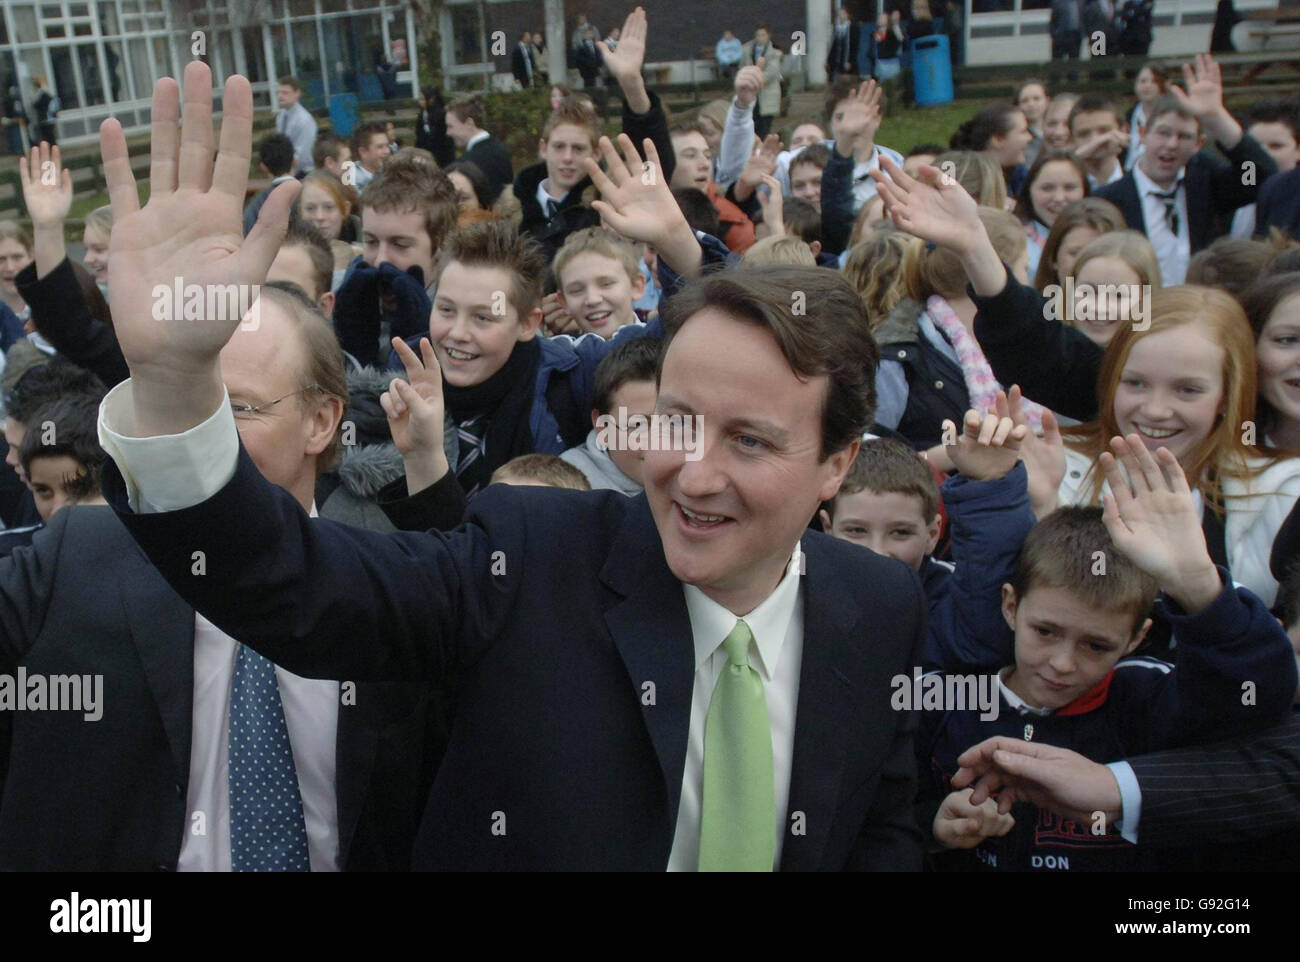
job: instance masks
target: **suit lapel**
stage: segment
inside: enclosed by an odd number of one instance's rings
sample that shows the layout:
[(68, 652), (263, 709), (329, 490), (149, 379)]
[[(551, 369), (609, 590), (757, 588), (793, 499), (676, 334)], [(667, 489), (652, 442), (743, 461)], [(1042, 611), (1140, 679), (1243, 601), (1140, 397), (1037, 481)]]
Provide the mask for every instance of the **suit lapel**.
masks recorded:
[[(629, 696), (636, 698), (665, 781), (670, 830), (676, 822), (687, 747), (694, 682), (694, 646), (682, 586), (668, 568), (645, 495), (632, 500), (600, 576), (603, 582), (625, 598), (605, 611), (605, 622), (632, 681)], [(649, 699), (647, 683), (653, 683), (654, 699)]]
[(378, 746), (378, 731), (383, 719), (375, 718), (372, 706), (380, 703), (387, 686), (380, 684), (357, 683), (355, 704), (342, 706), (339, 711), (336, 741), (336, 761), (335, 784), (339, 838), (339, 868), (347, 866), (357, 825), (371, 780)]
[(188, 784), (192, 731), (195, 613), (163, 580), (157, 571), (144, 557), (133, 542), (125, 550), (127, 557), (117, 584), (129, 627), (150, 689), (158, 708), (174, 762), (177, 785)]
[(781, 871), (812, 871), (820, 868), (829, 830), (835, 815), (854, 710), (855, 693), (862, 690), (862, 647), (853, 640), (861, 636), (860, 609), (845, 602), (859, 594), (841, 581), (832, 565), (825, 563), (820, 538), (805, 536), (801, 545), (805, 561), (803, 588), (803, 648), (786, 828), (788, 833), (798, 812), (802, 834), (786, 834), (780, 866)]

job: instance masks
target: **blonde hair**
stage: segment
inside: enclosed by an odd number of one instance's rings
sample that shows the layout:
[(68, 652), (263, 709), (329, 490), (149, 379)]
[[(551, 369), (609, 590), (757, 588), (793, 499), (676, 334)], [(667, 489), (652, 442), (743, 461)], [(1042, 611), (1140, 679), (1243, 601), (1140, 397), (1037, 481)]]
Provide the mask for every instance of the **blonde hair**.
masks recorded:
[(491, 475), (489, 484), (533, 482), (549, 487), (577, 490), (591, 490), (590, 483), (580, 470), (557, 456), (534, 453), (519, 456), (498, 467)]
[(938, 156), (932, 165), (956, 180), (980, 205), (1000, 210), (1005, 209), (1007, 198), (1006, 181), (1002, 170), (993, 156), (983, 151), (951, 150)]
[[(926, 249), (918, 249), (908, 260), (906, 267), (907, 283), (910, 296), (922, 302), (932, 295), (938, 295), (946, 299), (964, 296), (967, 283), (966, 272), (957, 254), (945, 248), (934, 247)], [(981, 206), (978, 213), (985, 230), (998, 255), (1005, 263), (1014, 265), (1025, 253), (1027, 243), (1023, 227), (1014, 215), (1004, 210)]]
[(788, 235), (780, 235), (766, 237), (758, 241), (745, 251), (741, 259), (743, 264), (755, 266), (782, 264), (815, 267), (817, 262), (808, 244), (800, 238)]
[(94, 230), (106, 239), (110, 238), (113, 224), (112, 211), (110, 204), (96, 208), (88, 213), (84, 220), (84, 228), (88, 230)]
[(1073, 274), (1076, 278), (1085, 264), (1092, 260), (1104, 257), (1115, 257), (1120, 259), (1138, 275), (1140, 283), (1156, 290), (1162, 286), (1160, 267), (1153, 248), (1146, 236), (1137, 231), (1125, 229), (1102, 234), (1095, 238), (1082, 249), (1075, 262)]
[(919, 255), (923, 245), (921, 240), (913, 235), (887, 226), (883, 226), (874, 230), (864, 239), (849, 250), (842, 272), (862, 298), (873, 331), (879, 326), (898, 303), (908, 296), (905, 266)]
[(1241, 305), (1224, 291), (1189, 284), (1156, 291), (1151, 298), (1149, 327), (1136, 331), (1131, 324), (1122, 326), (1105, 349), (1098, 377), (1099, 414), (1096, 420), (1066, 431), (1067, 445), (1088, 456), (1093, 463), (1085, 482), (1088, 503), (1099, 503), (1104, 478), (1097, 466), (1100, 454), (1106, 450), (1110, 439), (1120, 434), (1114, 406), (1115, 394), (1133, 347), (1146, 337), (1198, 323), (1208, 329), (1209, 337), (1223, 349), (1221, 412), (1214, 428), (1194, 449), (1185, 467), (1189, 485), (1200, 491), (1216, 514), (1223, 515), (1223, 477), (1247, 480), (1257, 472), (1249, 463), (1256, 451), (1244, 442), (1241, 425), (1255, 419), (1256, 391), (1255, 338)]
[(641, 274), (637, 253), (630, 243), (614, 232), (604, 227), (591, 227), (571, 233), (553, 259), (552, 270), (557, 286), (563, 287), (563, 271), (574, 258), (585, 253), (591, 253), (619, 262), (633, 284)]

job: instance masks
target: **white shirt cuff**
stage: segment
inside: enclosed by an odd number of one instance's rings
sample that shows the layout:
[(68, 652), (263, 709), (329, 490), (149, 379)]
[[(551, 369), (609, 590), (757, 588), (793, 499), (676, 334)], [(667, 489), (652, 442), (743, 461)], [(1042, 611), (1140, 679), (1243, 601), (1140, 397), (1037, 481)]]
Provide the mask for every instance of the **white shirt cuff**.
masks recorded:
[(1121, 797), (1121, 817), (1114, 827), (1120, 828), (1121, 836), (1134, 845), (1138, 844), (1138, 828), (1141, 812), (1141, 790), (1135, 774), (1127, 761), (1117, 761), (1106, 766), (1112, 773), (1120, 789)]
[(147, 437), (134, 436), (135, 418), (133, 393), (129, 379), (115, 386), (105, 397), (99, 410), (98, 431), (101, 446), (117, 464), (125, 480), (131, 509), (136, 513), (158, 513), (186, 508), (206, 501), (223, 488), (233, 476), (238, 462), (239, 442), (228, 394), (224, 389), (222, 404), (208, 419), (182, 434)]

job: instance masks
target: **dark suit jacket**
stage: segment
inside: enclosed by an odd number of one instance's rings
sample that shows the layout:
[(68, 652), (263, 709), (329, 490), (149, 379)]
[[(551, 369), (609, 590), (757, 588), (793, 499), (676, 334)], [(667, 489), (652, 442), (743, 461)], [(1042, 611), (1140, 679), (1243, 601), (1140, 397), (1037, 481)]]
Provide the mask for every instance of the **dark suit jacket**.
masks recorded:
[(1294, 238), (1300, 239), (1300, 168), (1281, 174), (1277, 174), (1260, 188), (1256, 215), (1256, 233), (1261, 236), (1266, 235), (1269, 227), (1278, 227)]
[[(0, 870), (117, 871), (175, 870), (190, 817), (186, 809), (192, 722), (194, 610), (170, 589), (108, 508), (87, 506), (61, 509), (32, 544), (0, 562), (0, 672), (13, 675), (21, 663), (29, 674), (103, 674), (102, 718), (93, 722), (72, 711), (7, 711), (11, 741), (0, 747), (0, 763), (9, 754), (0, 813)], [(341, 865), (351, 870), (406, 870), (419, 814), (418, 797), (432, 779), (438, 737), (425, 690), (412, 685), (357, 683), (356, 705), (340, 707), (336, 763)]]
[[(531, 50), (525, 50), (522, 45), (517, 44), (511, 55), (511, 67), (514, 78), (525, 88), (529, 87), (535, 84), (538, 72), (536, 63), (533, 59)], [(531, 76), (527, 68), (525, 57), (532, 64)]]
[[(1238, 145), (1225, 153), (1227, 163), (1204, 151), (1193, 156), (1186, 166), (1185, 175), (1191, 253), (1196, 253), (1227, 232), (1233, 212), (1238, 208), (1255, 202), (1259, 184), (1276, 172), (1276, 165), (1271, 156), (1249, 135), (1244, 135)], [(1143, 233), (1148, 232), (1134, 175), (1131, 170), (1120, 180), (1099, 188), (1094, 195), (1117, 205), (1121, 211), (1128, 227)], [(1243, 165), (1246, 161), (1254, 164), (1254, 180), (1248, 185), (1243, 183)]]
[(575, 50), (575, 65), (585, 82), (597, 78), (604, 63), (601, 53), (594, 45), (589, 49), (584, 41)]
[(31, 307), (33, 318), (40, 333), (55, 347), (59, 354), (97, 375), (109, 389), (130, 375), (112, 327), (96, 318), (91, 305), (77, 280), (76, 267), (67, 257), (43, 278), (38, 279), (34, 261), (14, 278), (20, 294)]
[[(672, 844), (685, 761), (694, 675), (694, 649), (682, 586), (669, 570), (645, 496), (492, 486), (473, 501), (467, 523), (451, 533), (378, 535), (308, 518), (286, 493), (265, 483), (243, 450), (235, 476), (205, 503), (173, 513), (132, 515), (116, 464), (105, 462), (105, 494), (143, 549), (178, 590), (222, 628), (297, 674), (341, 678), (420, 678), (450, 685), (457, 699), (455, 727), (427, 804), (416, 847), (417, 869), (664, 870)], [(917, 576), (904, 565), (812, 531), (805, 536), (804, 643), (788, 809), (804, 831), (785, 837), (781, 869), (919, 869), (920, 836), (910, 814), (915, 781), (911, 713), (891, 711), (891, 678), (915, 665), (924, 628), (924, 604)], [(192, 577), (190, 554), (199, 545), (207, 550), (208, 576)]]
[[(846, 42), (841, 42), (841, 35), (837, 30), (838, 22), (832, 29), (830, 48), (827, 55), (826, 68), (828, 73), (839, 74), (856, 70), (857, 58), (856, 54), (859, 44), (860, 33), (862, 26), (859, 22), (854, 21), (850, 23)], [(845, 63), (849, 64), (849, 71), (845, 70)]]
[(490, 136), (485, 140), (479, 141), (467, 150), (460, 159), (473, 162), (484, 174), (490, 185), (490, 200), (494, 203), (503, 188), (513, 182), (514, 172), (509, 150), (503, 143)]

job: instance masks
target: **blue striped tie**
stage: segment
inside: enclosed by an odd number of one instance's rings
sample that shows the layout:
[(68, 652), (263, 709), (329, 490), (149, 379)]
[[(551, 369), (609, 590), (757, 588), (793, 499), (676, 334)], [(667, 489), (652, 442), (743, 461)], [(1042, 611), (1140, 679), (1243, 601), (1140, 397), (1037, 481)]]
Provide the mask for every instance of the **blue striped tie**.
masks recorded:
[[(478, 463), (485, 453), (486, 424), (484, 415), (476, 415), (457, 425), (457, 435), (459, 444), (456, 468), (456, 477), (462, 481), (462, 488), (471, 477), (477, 479), (481, 472), (481, 466), (475, 470), (471, 470)], [(470, 496), (477, 492), (482, 483), (480, 478), (465, 491), (466, 495)]]

